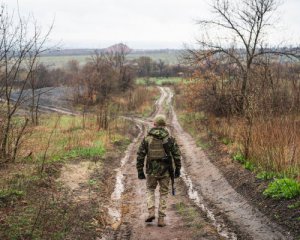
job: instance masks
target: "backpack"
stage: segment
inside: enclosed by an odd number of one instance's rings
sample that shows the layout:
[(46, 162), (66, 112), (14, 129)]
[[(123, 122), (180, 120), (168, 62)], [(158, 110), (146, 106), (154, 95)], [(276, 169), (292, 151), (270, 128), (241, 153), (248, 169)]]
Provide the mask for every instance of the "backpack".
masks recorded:
[(167, 143), (168, 141), (168, 137), (167, 137), (163, 139), (156, 138), (153, 136), (149, 136), (148, 139), (148, 148), (147, 157), (149, 160), (153, 160), (162, 159), (167, 155), (164, 149), (163, 144)]

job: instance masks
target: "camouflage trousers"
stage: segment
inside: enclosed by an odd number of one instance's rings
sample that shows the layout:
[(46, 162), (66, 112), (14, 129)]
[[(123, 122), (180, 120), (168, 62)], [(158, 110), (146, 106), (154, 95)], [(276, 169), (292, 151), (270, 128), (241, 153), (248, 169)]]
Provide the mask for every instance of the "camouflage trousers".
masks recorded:
[(159, 186), (159, 194), (160, 192), (159, 201), (159, 206), (158, 213), (160, 217), (164, 217), (166, 216), (165, 212), (167, 207), (167, 200), (169, 188), (170, 177), (168, 176), (157, 177), (149, 175), (147, 175), (147, 205), (148, 209), (155, 208), (155, 190), (158, 184)]

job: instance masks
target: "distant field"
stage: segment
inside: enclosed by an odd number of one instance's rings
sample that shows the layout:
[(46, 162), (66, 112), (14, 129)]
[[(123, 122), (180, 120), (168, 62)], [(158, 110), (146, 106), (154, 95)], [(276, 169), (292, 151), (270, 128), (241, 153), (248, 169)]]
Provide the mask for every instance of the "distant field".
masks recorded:
[[(73, 60), (77, 60), (80, 64), (81, 65), (85, 64), (91, 56), (89, 55), (63, 55), (61, 56), (42, 56), (40, 59), (41, 62), (50, 67), (62, 67), (66, 65), (68, 61)], [(142, 56), (146, 56), (150, 57), (154, 60), (157, 61), (160, 59), (169, 64), (177, 64), (178, 62), (179, 52), (171, 51), (170, 52), (166, 51), (164, 52), (138, 52), (129, 54), (127, 57), (130, 60), (138, 58)]]
[(175, 52), (173, 51), (169, 52), (165, 51), (167, 52), (154, 52), (146, 53), (148, 52), (142, 53), (143, 52), (129, 54), (128, 57), (128, 59), (134, 59), (138, 58), (142, 56), (147, 56), (151, 58), (156, 61), (157, 61), (160, 59), (169, 64), (176, 64), (180, 62), (178, 60), (179, 56), (179, 52)]
[[(182, 81), (183, 79), (180, 77), (171, 77), (167, 78), (149, 78), (149, 83), (153, 83), (157, 85), (161, 85), (171, 83), (169, 84), (174, 84)], [(147, 80), (144, 78), (138, 78), (136, 81), (136, 83), (141, 85), (145, 85)]]

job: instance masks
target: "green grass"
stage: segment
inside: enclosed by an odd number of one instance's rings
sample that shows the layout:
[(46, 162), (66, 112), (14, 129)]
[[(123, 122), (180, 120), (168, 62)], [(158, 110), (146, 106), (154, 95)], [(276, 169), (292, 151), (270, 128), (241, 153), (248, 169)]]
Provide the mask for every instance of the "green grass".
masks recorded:
[(287, 206), (289, 207), (287, 208), (292, 209), (299, 209), (300, 207), (300, 201), (297, 202), (293, 204)]
[(259, 172), (256, 176), (258, 179), (265, 180), (270, 180), (276, 178), (284, 178), (285, 176), (285, 175), (281, 173), (277, 173), (273, 171), (263, 171)]
[(100, 141), (96, 141), (93, 146), (89, 147), (79, 147), (75, 148), (67, 153), (66, 154), (64, 157), (77, 158), (75, 157), (89, 158), (99, 156), (103, 156), (105, 153), (105, 149), (101, 142)]
[(14, 189), (3, 189), (1, 190), (0, 191), (0, 206), (9, 202), (10, 203), (16, 201), (24, 196), (25, 192), (23, 191), (18, 190)]
[(234, 160), (242, 164), (244, 164), (246, 162), (246, 158), (245, 157), (241, 152), (238, 152), (233, 155), (233, 160)]
[[(26, 163), (37, 163), (44, 162), (45, 152), (47, 149), (45, 163), (52, 163), (66, 160), (79, 157), (87, 158), (91, 157), (102, 156), (105, 152), (105, 147), (104, 143), (106, 138), (107, 133), (105, 131), (97, 129), (96, 119), (92, 116), (86, 119), (86, 128), (82, 127), (82, 117), (66, 116), (62, 116), (58, 119), (55, 115), (51, 115), (41, 118), (39, 127), (37, 126), (28, 143), (24, 148), (33, 152), (34, 152), (33, 157), (27, 158)], [(49, 138), (50, 139), (49, 146), (48, 144)], [(111, 134), (113, 139), (114, 134)]]
[(244, 155), (239, 151), (235, 153), (232, 158), (236, 161), (243, 165), (244, 168), (250, 171), (254, 171), (256, 168), (256, 167), (250, 160), (246, 159)]
[(263, 193), (265, 196), (277, 199), (291, 199), (296, 197), (300, 195), (300, 182), (299, 184), (296, 180), (288, 178), (285, 178), (281, 179), (277, 179), (270, 183), (267, 188)]
[(157, 85), (174, 84), (178, 83), (182, 81), (182, 78), (180, 77), (173, 77), (165, 78), (167, 77), (159, 78), (152, 77), (147, 80), (145, 79), (147, 78), (138, 78), (136, 79), (136, 83), (140, 85), (147, 85), (148, 82), (148, 85), (153, 85), (153, 84)]
[(232, 142), (229, 138), (223, 137), (222, 139), (221, 137), (221, 142), (226, 145), (228, 145), (232, 143)]

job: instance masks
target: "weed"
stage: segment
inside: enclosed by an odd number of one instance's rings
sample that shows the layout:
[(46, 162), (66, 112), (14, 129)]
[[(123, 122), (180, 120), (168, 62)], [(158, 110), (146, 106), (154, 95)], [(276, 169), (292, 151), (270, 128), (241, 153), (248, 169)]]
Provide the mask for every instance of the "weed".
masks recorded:
[(277, 173), (272, 171), (262, 171), (258, 173), (256, 177), (259, 179), (264, 180), (268, 180), (276, 178), (283, 178), (285, 177), (284, 174)]
[(199, 220), (199, 216), (195, 210), (191, 207), (188, 206), (182, 202), (175, 204), (175, 207), (179, 214), (183, 217), (186, 222), (187, 220), (187, 226), (190, 227), (194, 227), (198, 229), (200, 229), (203, 227), (203, 223), (200, 221)]
[(242, 164), (245, 164), (246, 163), (246, 159), (244, 155), (239, 151), (237, 153), (233, 155), (233, 159), (238, 162)]
[(287, 208), (292, 209), (296, 209), (300, 208), (300, 201), (297, 202), (293, 204), (287, 206), (289, 207)]
[(280, 215), (278, 214), (274, 214), (274, 217), (277, 219), (281, 218), (280, 217)]
[(283, 199), (281, 198), (287, 199), (291, 199), (296, 197), (300, 195), (300, 182), (299, 184), (296, 180), (288, 178), (284, 178), (282, 179), (276, 179), (275, 181), (271, 182), (267, 188), (263, 193), (266, 196), (271, 197), (277, 199)]
[(25, 195), (24, 191), (17, 190), (13, 189), (9, 189), (5, 190), (0, 190), (0, 207), (2, 202), (3, 203), (5, 204), (9, 202), (13, 202), (19, 199)]
[(90, 186), (97, 184), (97, 181), (94, 179), (90, 179), (88, 182)]
[(232, 143), (230, 139), (225, 137), (224, 136), (221, 140), (222, 143), (226, 145), (228, 145)]
[(201, 139), (197, 139), (196, 144), (197, 146), (203, 149), (207, 149), (207, 148), (211, 147), (211, 143), (202, 141)]
[(248, 161), (245, 161), (244, 165), (243, 163), (244, 168), (250, 171), (254, 171), (255, 170), (255, 166), (252, 162)]
[(72, 150), (68, 152), (65, 156), (65, 157), (72, 158), (81, 157), (85, 158), (89, 158), (99, 156), (103, 156), (105, 153), (105, 149), (101, 142), (99, 141), (98, 141), (91, 147), (79, 147)]

